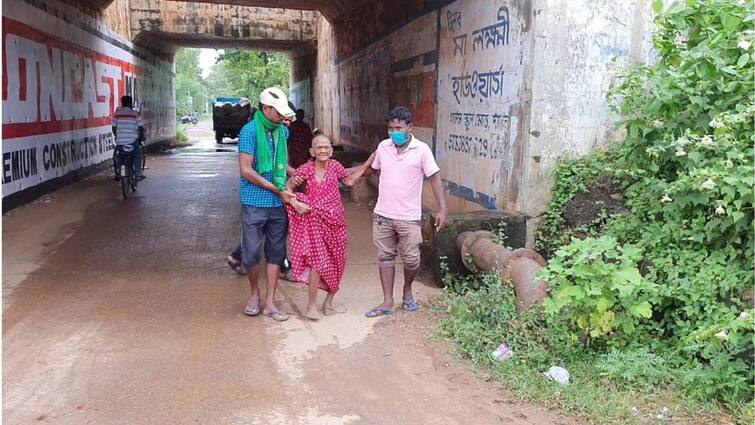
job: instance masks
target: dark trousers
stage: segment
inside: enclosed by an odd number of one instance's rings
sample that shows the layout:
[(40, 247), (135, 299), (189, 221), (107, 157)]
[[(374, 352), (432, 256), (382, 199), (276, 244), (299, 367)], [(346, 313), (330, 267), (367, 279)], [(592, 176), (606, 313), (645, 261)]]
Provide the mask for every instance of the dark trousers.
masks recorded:
[[(234, 251), (230, 254), (232, 258), (238, 262), (240, 262), (242, 258), (242, 251), (241, 244), (239, 244)], [(288, 272), (291, 268), (290, 263), (286, 256), (280, 265), (282, 273)]]

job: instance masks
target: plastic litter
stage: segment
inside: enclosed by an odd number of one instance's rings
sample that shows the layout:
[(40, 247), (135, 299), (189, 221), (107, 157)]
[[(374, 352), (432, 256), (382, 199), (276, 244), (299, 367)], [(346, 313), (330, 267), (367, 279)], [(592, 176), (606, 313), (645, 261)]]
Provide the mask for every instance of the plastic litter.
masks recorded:
[(666, 421), (670, 420), (670, 410), (668, 407), (664, 406), (661, 410), (656, 413), (656, 419), (660, 421)]
[(543, 376), (550, 380), (554, 381), (561, 385), (568, 385), (570, 380), (570, 376), (569, 372), (565, 368), (557, 366), (552, 366), (549, 370), (543, 373)]
[(498, 361), (502, 361), (507, 359), (513, 356), (514, 354), (510, 347), (505, 343), (500, 344), (491, 354), (494, 359)]

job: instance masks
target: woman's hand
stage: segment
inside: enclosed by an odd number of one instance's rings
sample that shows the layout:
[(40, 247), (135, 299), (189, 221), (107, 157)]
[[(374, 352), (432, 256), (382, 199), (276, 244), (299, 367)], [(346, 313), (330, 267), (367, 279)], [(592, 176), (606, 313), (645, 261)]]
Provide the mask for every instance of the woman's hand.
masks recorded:
[(294, 175), (293, 175), (289, 178), (287, 186), (291, 189), (298, 187), (306, 181), (305, 177)]
[(291, 199), (290, 204), (293, 209), (299, 214), (302, 215), (310, 212), (311, 211), (310, 207), (306, 204), (299, 201), (295, 199)]

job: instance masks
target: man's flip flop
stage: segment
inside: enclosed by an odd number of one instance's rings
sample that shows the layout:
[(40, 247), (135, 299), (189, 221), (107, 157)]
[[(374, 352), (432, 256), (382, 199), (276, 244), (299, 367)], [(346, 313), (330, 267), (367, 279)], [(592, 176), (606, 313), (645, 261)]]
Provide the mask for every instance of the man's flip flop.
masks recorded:
[(228, 258), (225, 259), (227, 263), (237, 274), (242, 275), (246, 275), (243, 266), (240, 262), (235, 262)]
[(285, 313), (281, 311), (275, 311), (273, 312), (263, 312), (263, 315), (271, 318), (276, 321), (280, 322), (287, 321), (290, 317)]
[(253, 304), (247, 304), (243, 312), (245, 315), (250, 316), (256, 316), (260, 314), (261, 310), (260, 304), (260, 300), (259, 299)]
[(419, 306), (414, 300), (415, 299), (412, 299), (408, 300), (403, 300), (403, 309), (406, 311), (413, 312), (417, 310), (418, 310)]
[(393, 311), (389, 309), (382, 307), (377, 307), (365, 313), (365, 316), (369, 318), (373, 318), (393, 314)]

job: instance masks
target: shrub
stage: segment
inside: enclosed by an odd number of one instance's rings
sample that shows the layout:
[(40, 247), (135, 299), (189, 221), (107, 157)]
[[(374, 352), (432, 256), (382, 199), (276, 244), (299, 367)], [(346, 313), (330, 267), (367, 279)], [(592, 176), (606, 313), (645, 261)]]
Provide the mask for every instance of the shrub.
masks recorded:
[(566, 315), (573, 330), (585, 345), (592, 339), (611, 344), (617, 341), (625, 342), (630, 340), (640, 323), (651, 318), (652, 312), (651, 301), (655, 299), (658, 290), (655, 285), (641, 276), (638, 267), (643, 251), (631, 245), (619, 245), (613, 236), (604, 236), (597, 239), (576, 240), (559, 250), (543, 272), (542, 278), (550, 284), (552, 295), (544, 301), (545, 313), (551, 316)]
[[(655, 365), (646, 352), (664, 359), (673, 377), (691, 397), (702, 400), (723, 400), (730, 408), (753, 400), (753, 340), (755, 328), (747, 302), (755, 282), (753, 278), (753, 162), (755, 93), (753, 13), (745, 2), (730, 0), (676, 2), (656, 19), (654, 42), (659, 62), (634, 68), (609, 92), (627, 134), (624, 140), (610, 149), (610, 154), (595, 154), (577, 162), (567, 161), (558, 171), (555, 197), (546, 215), (543, 246), (561, 246), (543, 276), (555, 290), (544, 306), (551, 319), (567, 320), (573, 333), (600, 341), (596, 349), (609, 348), (611, 354), (596, 366), (605, 373), (612, 374), (611, 359), (637, 355)], [(571, 196), (602, 169), (608, 169), (622, 183), (628, 214), (607, 218), (601, 237), (563, 241), (563, 223), (555, 219)]]
[(182, 143), (188, 141), (188, 138), (183, 129), (184, 128), (178, 128), (176, 132), (176, 141)]

